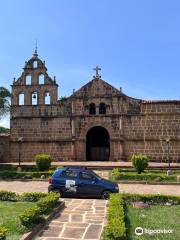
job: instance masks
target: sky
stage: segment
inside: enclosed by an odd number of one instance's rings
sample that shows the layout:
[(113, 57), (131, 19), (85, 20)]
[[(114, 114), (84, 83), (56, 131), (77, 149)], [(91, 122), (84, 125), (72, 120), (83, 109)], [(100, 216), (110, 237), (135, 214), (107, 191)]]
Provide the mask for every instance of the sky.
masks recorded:
[[(22, 71), (25, 61), (31, 58), (33, 51), (34, 53), (36, 38), (38, 43), (38, 52), (40, 59), (45, 60), (48, 72), (51, 77), (55, 76), (59, 85), (59, 96), (67, 96), (71, 94), (74, 89), (78, 89), (92, 79), (94, 74), (93, 68), (97, 65), (101, 67), (101, 73), (102, 79), (119, 89), (121, 86), (123, 92), (127, 95), (135, 98), (144, 99), (162, 100), (169, 99), (169, 100), (180, 99), (180, 0), (85, 0), (33, 0), (29, 1), (21, 0), (0, 0), (0, 85), (10, 89), (14, 77), (18, 78)], [(9, 116), (0, 120), (0, 126), (9, 126)]]

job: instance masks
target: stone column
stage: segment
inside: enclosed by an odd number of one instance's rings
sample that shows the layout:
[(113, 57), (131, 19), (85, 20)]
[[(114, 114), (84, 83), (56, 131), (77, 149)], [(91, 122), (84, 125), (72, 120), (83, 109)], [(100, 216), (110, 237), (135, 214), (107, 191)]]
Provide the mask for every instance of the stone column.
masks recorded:
[(120, 141), (120, 160), (124, 160), (125, 158), (125, 146), (123, 141)]
[(72, 141), (71, 148), (71, 157), (73, 161), (74, 159), (75, 161), (76, 157), (75, 144), (75, 143), (76, 142)]

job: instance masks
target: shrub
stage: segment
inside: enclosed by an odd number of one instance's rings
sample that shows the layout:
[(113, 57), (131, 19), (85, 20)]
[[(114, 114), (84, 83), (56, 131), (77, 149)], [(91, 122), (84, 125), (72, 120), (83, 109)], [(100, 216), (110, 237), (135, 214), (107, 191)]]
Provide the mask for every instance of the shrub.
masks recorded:
[[(40, 195), (38, 196), (38, 193), (33, 193), (32, 195), (34, 200), (34, 196), (36, 196), (37, 198), (39, 197), (40, 199), (37, 203), (35, 207), (31, 208), (25, 210), (23, 214), (19, 215), (20, 220), (22, 225), (29, 229), (33, 227), (34, 225), (42, 222), (45, 221), (43, 214), (46, 214), (50, 212), (57, 204), (59, 199), (59, 195), (56, 193), (52, 193), (46, 194), (46, 196), (42, 198), (40, 198)], [(30, 196), (31, 195), (27, 196), (29, 198)], [(37, 194), (37, 196), (36, 195)]]
[(111, 175), (115, 177), (118, 177), (120, 174), (120, 169), (119, 168), (115, 168), (111, 171)]
[(6, 238), (7, 229), (5, 227), (1, 226), (0, 227), (0, 240), (5, 240)]
[(49, 193), (46, 197), (41, 199), (37, 202), (37, 206), (41, 208), (39, 209), (41, 209), (43, 213), (48, 213), (57, 205), (59, 198), (59, 194), (55, 193), (56, 192), (53, 192)]
[(140, 173), (142, 172), (147, 168), (149, 159), (146, 155), (133, 155), (132, 158), (132, 164), (133, 166), (136, 170), (138, 174), (142, 174)]
[(49, 170), (49, 169), (51, 165), (52, 159), (50, 155), (44, 154), (39, 154), (35, 156), (36, 164), (39, 171), (42, 171)]
[(45, 220), (43, 216), (42, 215), (41, 210), (42, 209), (37, 206), (30, 208), (25, 210), (20, 216), (19, 214), (20, 221), (22, 225), (29, 229), (33, 227), (36, 224), (38, 224), (44, 221)]
[(109, 202), (108, 217), (108, 223), (105, 228), (103, 235), (103, 240), (111, 240), (109, 239), (118, 240), (125, 240), (126, 238), (125, 216), (124, 209), (124, 202), (122, 196), (119, 194), (111, 194)]
[(16, 200), (16, 196), (17, 196), (15, 192), (13, 192), (1, 190), (0, 193), (0, 201), (15, 201)]
[(19, 196), (19, 200), (22, 201), (36, 202), (40, 200), (42, 198), (46, 197), (47, 195), (47, 193), (35, 192), (27, 192), (25, 193), (24, 193), (20, 195)]

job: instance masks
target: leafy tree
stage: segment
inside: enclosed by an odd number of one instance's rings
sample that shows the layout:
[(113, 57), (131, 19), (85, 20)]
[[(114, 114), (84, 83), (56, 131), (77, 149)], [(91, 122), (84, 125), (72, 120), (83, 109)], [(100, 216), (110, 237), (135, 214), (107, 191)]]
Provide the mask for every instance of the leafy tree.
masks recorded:
[(8, 89), (4, 88), (5, 87), (0, 87), (0, 119), (10, 111), (10, 100), (11, 94)]
[(10, 130), (7, 128), (0, 126), (0, 133), (9, 133)]

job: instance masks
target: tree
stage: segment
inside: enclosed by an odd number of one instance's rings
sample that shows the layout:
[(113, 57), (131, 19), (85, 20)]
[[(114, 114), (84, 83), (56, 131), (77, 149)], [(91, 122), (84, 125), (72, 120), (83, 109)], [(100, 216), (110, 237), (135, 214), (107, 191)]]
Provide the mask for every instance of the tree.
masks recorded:
[(0, 87), (0, 119), (10, 111), (10, 100), (11, 94), (8, 89), (4, 88), (5, 87)]
[(10, 129), (0, 126), (0, 133), (9, 133)]

